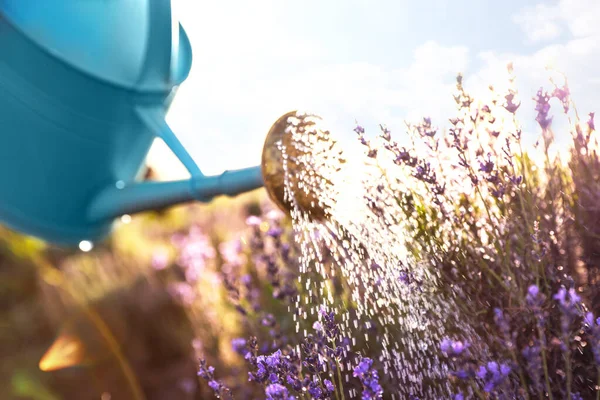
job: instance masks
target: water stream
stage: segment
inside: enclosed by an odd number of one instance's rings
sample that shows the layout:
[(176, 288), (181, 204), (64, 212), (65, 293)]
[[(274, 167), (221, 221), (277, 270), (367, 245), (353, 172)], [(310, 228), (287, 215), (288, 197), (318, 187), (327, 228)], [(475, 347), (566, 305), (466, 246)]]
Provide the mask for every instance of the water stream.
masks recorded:
[[(299, 295), (295, 305), (298, 311), (297, 329), (301, 329), (300, 319), (317, 314), (321, 308), (335, 312), (340, 325), (340, 335), (350, 339), (348, 351), (357, 351), (357, 340), (377, 351), (381, 373), (396, 388), (395, 393), (386, 393), (393, 398), (402, 399), (417, 396), (424, 398), (449, 398), (451, 394), (447, 378), (448, 369), (443, 360), (438, 359), (440, 341), (449, 334), (444, 330), (452, 319), (462, 335), (471, 334), (467, 325), (462, 326), (452, 299), (441, 295), (438, 290), (438, 276), (434, 268), (408, 249), (403, 209), (397, 200), (395, 181), (401, 179), (392, 168), (387, 168), (381, 156), (376, 163), (370, 153), (355, 154), (340, 167), (342, 160), (332, 151), (330, 134), (319, 119), (306, 113), (288, 119), (288, 133), (293, 139), (285, 146), (279, 144), (283, 155), (286, 201), (291, 203), (295, 239), (301, 249), (301, 281), (305, 295)], [(314, 206), (327, 210), (328, 218), (319, 221), (312, 218)], [(346, 381), (352, 377), (352, 366), (341, 364)], [(349, 298), (341, 298), (335, 288), (335, 281), (349, 294)], [(319, 204), (307, 204), (306, 199), (312, 194)], [(316, 271), (321, 278), (317, 283), (312, 277)]]

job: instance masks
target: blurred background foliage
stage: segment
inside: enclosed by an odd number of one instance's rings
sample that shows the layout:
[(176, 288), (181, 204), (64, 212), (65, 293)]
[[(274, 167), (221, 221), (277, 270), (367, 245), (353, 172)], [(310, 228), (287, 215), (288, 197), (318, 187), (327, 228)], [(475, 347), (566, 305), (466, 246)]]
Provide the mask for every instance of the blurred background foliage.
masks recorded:
[[(88, 252), (55, 248), (33, 238), (23, 236), (4, 227), (0, 228), (0, 398), (45, 400), (60, 399), (200, 399), (212, 396), (206, 387), (200, 389), (197, 374), (197, 352), (219, 354), (221, 363), (240, 364), (241, 359), (231, 351), (231, 339), (241, 334), (238, 313), (219, 285), (217, 272), (202, 274), (196, 283), (196, 292), (202, 294), (193, 307), (174, 290), (173, 283), (184, 282), (178, 268), (172, 268), (178, 254), (172, 239), (177, 233), (185, 235), (193, 225), (206, 235), (212, 248), (218, 249), (220, 243), (239, 237), (245, 227), (246, 216), (259, 214), (270, 204), (263, 189), (234, 198), (220, 198), (209, 204), (191, 204), (124, 218), (119, 221), (111, 237)], [(46, 368), (38, 363), (58, 337), (80, 339), (85, 352), (80, 354), (68, 345), (62, 347), (62, 361), (74, 359), (78, 366), (60, 369), (61, 356), (47, 361)], [(219, 264), (219, 257), (212, 258), (207, 269), (215, 271)]]

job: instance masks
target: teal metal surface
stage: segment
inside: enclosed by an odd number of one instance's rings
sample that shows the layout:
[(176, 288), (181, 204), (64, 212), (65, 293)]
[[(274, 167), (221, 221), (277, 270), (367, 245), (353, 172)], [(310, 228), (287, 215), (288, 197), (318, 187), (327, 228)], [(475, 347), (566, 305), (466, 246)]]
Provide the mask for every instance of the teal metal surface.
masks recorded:
[[(97, 241), (108, 235), (115, 216), (193, 200), (208, 201), (220, 194), (233, 195), (263, 186), (259, 167), (229, 172), (217, 177), (205, 177), (165, 121), (165, 115), (178, 87), (186, 78), (191, 67), (191, 46), (183, 29), (171, 15), (170, 0), (0, 0), (0, 125), (3, 144), (0, 149), (0, 221), (15, 229), (59, 245), (75, 245), (84, 240)], [(162, 138), (191, 173), (192, 179), (185, 181), (152, 183), (136, 181), (152, 142), (157, 137)]]

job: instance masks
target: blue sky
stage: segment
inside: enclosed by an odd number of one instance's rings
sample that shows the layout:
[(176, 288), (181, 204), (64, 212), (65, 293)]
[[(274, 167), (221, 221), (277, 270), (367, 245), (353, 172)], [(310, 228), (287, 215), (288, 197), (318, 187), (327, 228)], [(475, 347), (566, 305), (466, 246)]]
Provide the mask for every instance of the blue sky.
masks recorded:
[[(194, 52), (192, 72), (180, 89), (167, 120), (206, 174), (258, 164), (264, 136), (270, 126), (281, 114), (296, 108), (307, 109), (323, 116), (334, 134), (342, 141), (352, 139), (355, 119), (374, 134), (378, 123), (387, 124), (396, 135), (403, 135), (403, 120), (429, 116), (442, 127), (453, 110), (451, 94), (456, 73), (465, 72), (467, 88), (477, 93), (492, 83), (500, 86), (505, 80), (505, 65), (509, 60), (514, 62), (523, 101), (522, 119), (532, 119), (531, 98), (540, 85), (548, 85), (548, 74), (543, 68), (549, 64), (567, 74), (580, 113), (591, 112), (600, 101), (600, 25), (600, 2), (596, 0), (519, 1), (461, 0), (305, 0), (301, 2), (282, 0), (173, 0), (176, 12), (191, 39)], [(156, 146), (150, 154), (151, 163), (175, 178), (180, 172), (174, 166), (173, 159), (162, 146)]]

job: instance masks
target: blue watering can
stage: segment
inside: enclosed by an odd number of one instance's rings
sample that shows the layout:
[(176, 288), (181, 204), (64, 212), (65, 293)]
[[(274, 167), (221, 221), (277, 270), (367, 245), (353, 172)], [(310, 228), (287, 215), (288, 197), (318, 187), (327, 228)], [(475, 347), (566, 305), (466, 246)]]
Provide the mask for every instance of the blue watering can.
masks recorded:
[[(171, 13), (171, 0), (0, 0), (0, 125), (2, 141), (0, 148), (0, 220), (12, 228), (59, 245), (74, 245), (83, 240), (96, 241), (108, 235), (115, 217), (193, 200), (206, 202), (218, 195), (234, 195), (263, 186), (260, 166), (227, 172), (217, 176), (204, 176), (165, 121), (165, 115), (178, 87), (186, 78), (191, 68), (192, 52), (188, 37)], [(136, 182), (150, 146), (156, 137), (161, 137), (192, 175), (190, 180), (164, 182)]]

